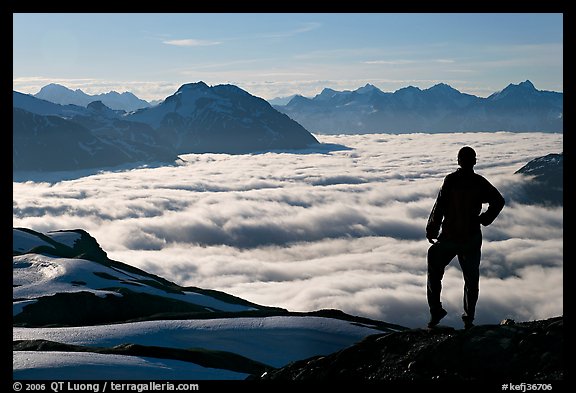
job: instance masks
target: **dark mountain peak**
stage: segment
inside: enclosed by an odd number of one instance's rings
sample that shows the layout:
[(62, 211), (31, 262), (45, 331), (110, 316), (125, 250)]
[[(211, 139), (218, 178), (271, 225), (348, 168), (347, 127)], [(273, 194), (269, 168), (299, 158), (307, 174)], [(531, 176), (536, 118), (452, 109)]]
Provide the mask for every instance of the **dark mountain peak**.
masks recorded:
[(501, 92), (512, 91), (517, 91), (525, 93), (537, 92), (537, 90), (531, 81), (527, 80), (518, 84), (510, 84)]
[(161, 106), (165, 103), (170, 105), (177, 102), (177, 107), (176, 112), (186, 112), (186, 116), (192, 116), (196, 110), (208, 108), (207, 103), (210, 101), (217, 102), (221, 105), (228, 106), (232, 103), (224, 104), (225, 101), (242, 97), (264, 101), (263, 99), (252, 95), (246, 91), (235, 85), (229, 84), (221, 84), (213, 86), (208, 86), (203, 80), (195, 83), (188, 83), (183, 85), (172, 95), (167, 97), (160, 105)]
[(332, 98), (339, 93), (335, 90), (330, 88), (324, 88), (321, 93), (315, 96), (314, 99), (317, 100), (327, 100)]
[(365, 86), (358, 88), (355, 92), (359, 94), (367, 94), (375, 92), (380, 92), (382, 91), (375, 86), (369, 83), (368, 82)]
[(460, 92), (449, 85), (445, 83), (439, 83), (435, 85), (426, 90), (432, 92), (443, 92), (454, 93), (452, 92), (460, 93)]
[(411, 85), (397, 90), (395, 93), (401, 94), (410, 93), (417, 93), (423, 91), (419, 88)]
[(123, 110), (119, 109), (113, 109), (108, 106), (100, 100), (96, 100), (91, 102), (87, 105), (87, 109), (94, 114), (103, 116), (109, 118), (116, 118), (122, 114), (127, 113)]
[(59, 84), (53, 83), (51, 83), (47, 85), (42, 87), (38, 93), (49, 91), (67, 91), (71, 90), (64, 86)]
[(412, 106), (416, 100), (422, 100), (422, 91), (420, 88), (412, 86), (407, 86), (396, 91), (391, 95), (398, 99), (404, 105)]
[(330, 94), (337, 93), (337, 91), (331, 88), (324, 88), (320, 94), (320, 95), (325, 94)]
[(309, 103), (311, 100), (311, 99), (298, 94), (297, 94), (290, 100), (286, 106), (295, 106), (299, 104), (305, 103)]
[(535, 94), (539, 92), (534, 86), (531, 81), (527, 80), (518, 84), (510, 84), (504, 89), (489, 96), (488, 99), (496, 100), (501, 99), (507, 97), (516, 97), (529, 96)]
[(530, 80), (526, 80), (526, 81), (519, 83), (518, 86), (525, 89), (532, 90), (536, 90), (535, 86), (533, 84)]
[(201, 81), (194, 83), (188, 83), (183, 85), (178, 89), (176, 93), (180, 92), (189, 91), (201, 90), (205, 90), (209, 89), (209, 87), (205, 82)]
[(101, 100), (97, 100), (92, 102), (87, 105), (87, 109), (92, 110), (98, 112), (102, 112), (108, 110), (110, 110), (110, 108), (105, 105)]
[(212, 87), (213, 91), (217, 93), (229, 94), (238, 95), (244, 95), (252, 97), (256, 97), (251, 95), (251, 94), (237, 86), (232, 84), (221, 84)]

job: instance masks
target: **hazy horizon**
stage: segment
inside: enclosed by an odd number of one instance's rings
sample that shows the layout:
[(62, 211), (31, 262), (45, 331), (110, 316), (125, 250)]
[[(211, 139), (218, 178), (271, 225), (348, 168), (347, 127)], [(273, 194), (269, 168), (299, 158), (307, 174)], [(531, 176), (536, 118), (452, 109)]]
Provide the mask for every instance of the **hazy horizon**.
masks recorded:
[(311, 97), (327, 86), (336, 90), (354, 90), (370, 82), (385, 92), (410, 85), (425, 89), (443, 81), (461, 92), (485, 97), (514, 83), (530, 80), (541, 90), (563, 92), (563, 13), (204, 13), (13, 13), (13, 89), (24, 93), (35, 94), (48, 83), (57, 83), (92, 94), (129, 91), (147, 101), (164, 99), (184, 83), (203, 81), (209, 85), (234, 84), (256, 96), (268, 99), (296, 94)]
[[(180, 165), (100, 173), (53, 182), (13, 182), (13, 225), (41, 231), (81, 228), (95, 237), (109, 257), (144, 269), (181, 285), (220, 290), (256, 303), (299, 311), (332, 308), (409, 327), (424, 326), (428, 317), (425, 295), (426, 253), (429, 245), (424, 236), (426, 221), (444, 176), (457, 168), (455, 155), (462, 145), (474, 146), (479, 157), (476, 171), (489, 179), (504, 195), (508, 203), (493, 225), (483, 229), (484, 239), (477, 323), (496, 323), (505, 318), (520, 320), (552, 317), (563, 314), (563, 207), (528, 206), (513, 201), (523, 192), (520, 176), (513, 173), (535, 157), (563, 151), (563, 134), (497, 132), (493, 133), (316, 135), (323, 145), (316, 150), (237, 155), (217, 154), (193, 154), (181, 156), (187, 161)], [(449, 313), (445, 324), (460, 327), (462, 276), (455, 260), (446, 271), (443, 302)]]
[[(368, 84), (372, 85), (374, 84), (368, 81), (363, 85), (347, 89), (339, 90), (335, 89), (330, 86), (325, 86), (324, 88), (332, 89), (333, 90), (342, 92), (349, 91), (354, 91), (360, 89)], [(29, 92), (17, 91), (20, 93), (34, 95), (40, 92), (41, 88), (45, 87), (51, 84), (59, 85), (71, 90), (76, 90), (60, 83), (52, 82), (48, 84), (43, 86), (37, 91), (33, 92)], [(134, 94), (137, 98), (142, 99), (142, 98), (132, 92), (127, 90), (123, 91), (110, 90), (108, 91), (104, 91), (97, 93), (89, 94), (95, 96), (99, 94), (102, 94), (114, 92), (122, 94), (123, 93), (130, 93)], [(511, 84), (516, 85), (525, 82), (524, 80), (516, 82), (511, 82), (507, 85), (503, 86), (499, 89), (487, 94), (487, 96), (498, 92), (502, 90)], [(147, 102), (153, 102), (162, 101), (169, 96), (173, 95), (182, 86), (178, 86), (173, 92), (162, 98), (149, 101)], [(401, 86), (396, 90), (392, 91), (383, 91), (386, 93), (393, 93), (398, 90), (411, 86), (412, 85), (407, 85)], [(438, 81), (434, 84), (420, 90), (425, 90), (434, 86), (438, 84), (446, 83), (442, 81)], [(281, 97), (274, 97), (266, 100), (273, 101), (276, 99), (284, 99), (290, 96), (285, 96)], [(199, 80), (185, 83), (183, 84), (192, 83), (206, 83), (203, 81)], [(540, 86), (533, 86), (539, 91), (543, 91), (545, 90), (538, 87)], [(208, 85), (210, 88), (221, 84), (216, 84), (214, 85)], [(298, 95), (305, 96), (299, 93), (294, 93), (291, 95)], [(250, 91), (246, 91), (252, 95), (254, 95)], [(309, 96), (306, 98), (312, 98), (315, 96)], [(88, 94), (86, 91), (82, 91), (86, 94)], [(79, 90), (83, 89), (76, 89)]]

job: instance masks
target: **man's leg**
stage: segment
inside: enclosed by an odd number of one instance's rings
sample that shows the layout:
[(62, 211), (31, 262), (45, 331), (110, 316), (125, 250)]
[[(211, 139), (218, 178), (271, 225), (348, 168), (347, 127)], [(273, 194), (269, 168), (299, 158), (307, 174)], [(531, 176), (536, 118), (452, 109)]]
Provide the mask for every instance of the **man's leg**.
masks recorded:
[(465, 250), (458, 254), (459, 263), (463, 274), (464, 282), (464, 294), (463, 303), (464, 311), (462, 318), (465, 324), (465, 328), (471, 327), (475, 316), (475, 310), (479, 294), (479, 282), (480, 274), (479, 269), (481, 257), (481, 239), (475, 239)]
[(440, 320), (446, 315), (446, 311), (442, 307), (441, 298), (442, 280), (444, 273), (446, 267), (456, 255), (456, 250), (448, 243), (437, 242), (430, 247), (428, 251), (427, 264), (427, 299), (430, 311), (431, 317), (429, 324), (430, 327), (437, 325)]

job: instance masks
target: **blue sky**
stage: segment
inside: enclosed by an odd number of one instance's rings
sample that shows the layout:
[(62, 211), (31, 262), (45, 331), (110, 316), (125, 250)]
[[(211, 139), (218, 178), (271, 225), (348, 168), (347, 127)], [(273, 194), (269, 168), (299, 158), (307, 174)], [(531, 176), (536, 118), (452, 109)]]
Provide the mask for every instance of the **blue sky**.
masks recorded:
[(507, 86), (530, 79), (539, 90), (563, 91), (563, 15), (559, 13), (467, 13), (409, 14), (387, 13), (214, 13), (171, 14), (167, 13), (101, 14), (49, 13), (45, 14), (17, 13), (13, 15), (13, 88), (20, 92), (35, 93), (47, 83), (58, 83), (93, 94), (111, 91), (131, 91), (146, 100), (162, 99), (171, 94), (182, 84), (201, 80), (210, 85), (229, 83), (234, 84), (257, 96), (268, 99), (298, 94), (313, 96), (326, 87), (338, 90), (353, 90), (370, 82), (384, 91), (393, 91), (409, 85), (426, 88), (442, 81), (463, 92), (484, 97)]

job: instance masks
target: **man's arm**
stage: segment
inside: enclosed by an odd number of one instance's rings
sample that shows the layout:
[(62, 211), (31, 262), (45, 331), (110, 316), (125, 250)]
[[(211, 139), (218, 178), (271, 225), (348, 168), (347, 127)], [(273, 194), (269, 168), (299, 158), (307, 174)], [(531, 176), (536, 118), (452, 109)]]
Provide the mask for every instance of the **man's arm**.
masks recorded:
[(430, 243), (433, 243), (433, 239), (437, 239), (439, 234), (441, 225), (444, 215), (444, 201), (443, 194), (441, 189), (436, 200), (429, 217), (426, 228), (426, 237)]
[(505, 200), (499, 191), (491, 184), (486, 180), (484, 194), (483, 203), (489, 203), (488, 209), (479, 216), (480, 223), (484, 226), (490, 225), (496, 218), (499, 214), (503, 208), (505, 204)]

